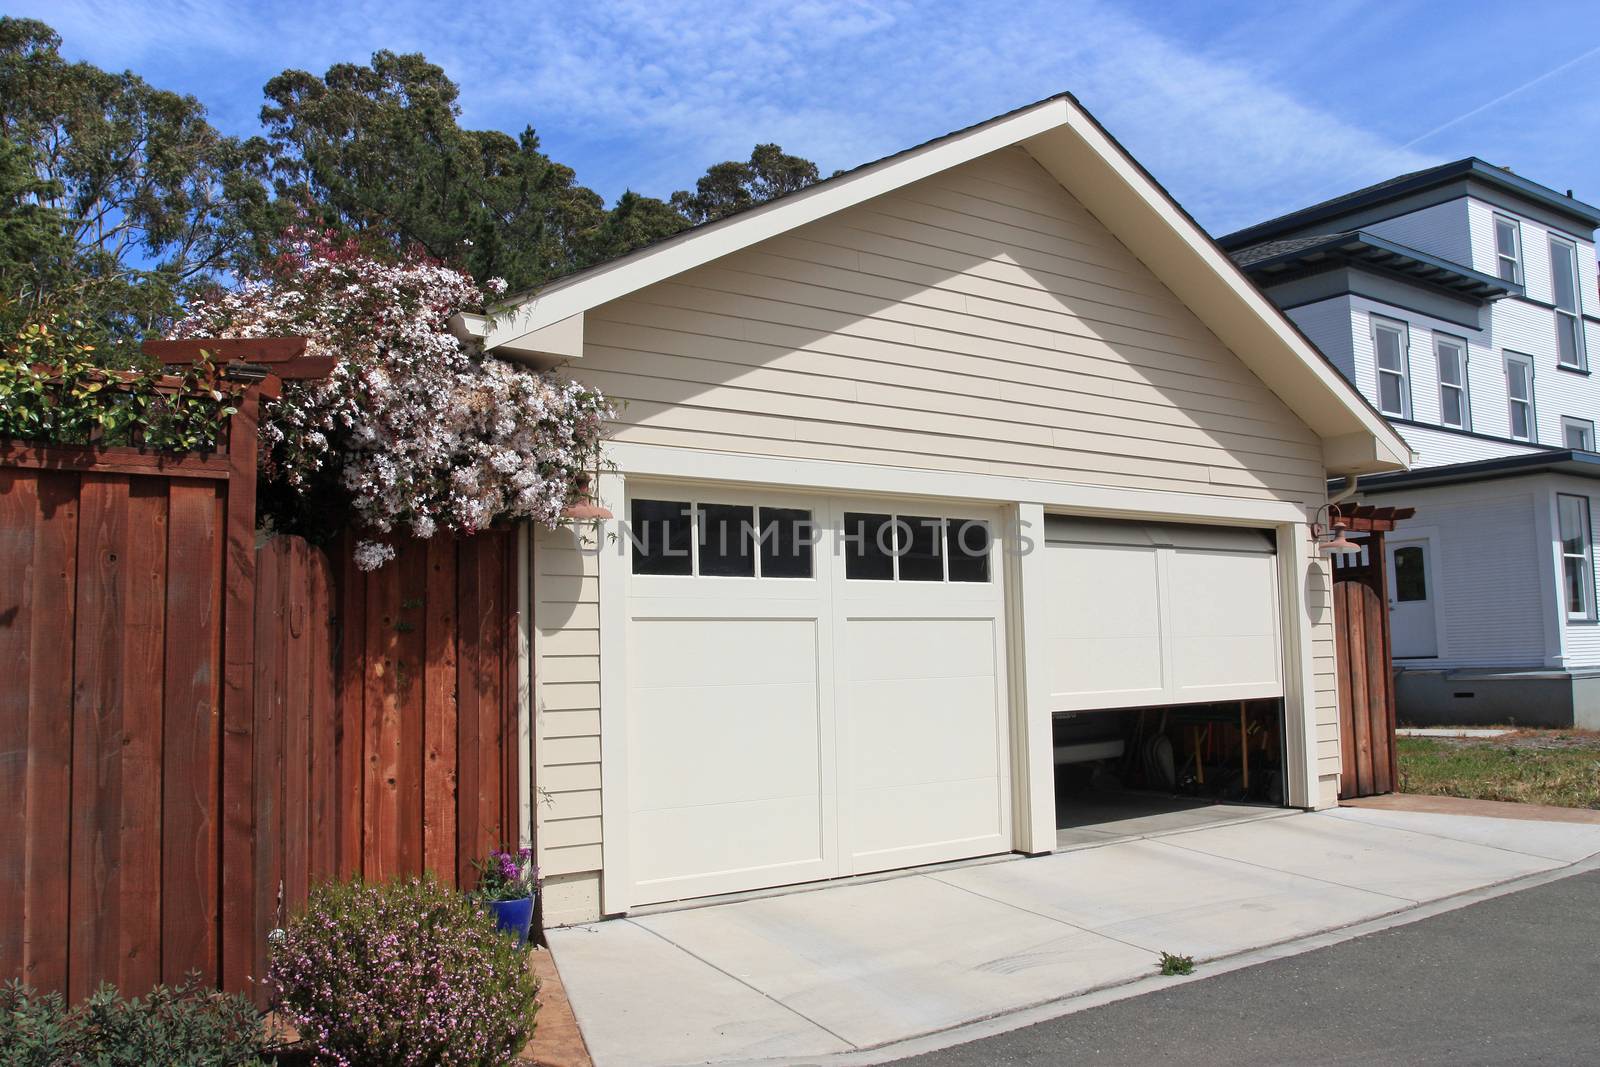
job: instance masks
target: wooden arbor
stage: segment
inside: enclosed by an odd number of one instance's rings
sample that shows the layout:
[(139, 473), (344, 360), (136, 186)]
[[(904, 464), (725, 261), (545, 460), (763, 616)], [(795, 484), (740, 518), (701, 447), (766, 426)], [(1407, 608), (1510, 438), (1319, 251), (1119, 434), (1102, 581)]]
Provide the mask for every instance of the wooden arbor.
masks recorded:
[(1356, 505), (1339, 507), (1339, 518), (1362, 551), (1333, 556), (1333, 593), (1337, 639), (1339, 727), (1341, 748), (1340, 798), (1352, 798), (1394, 792), (1398, 784), (1395, 739), (1396, 714), (1390, 639), (1385, 537), (1401, 521), (1412, 517), (1415, 509)]

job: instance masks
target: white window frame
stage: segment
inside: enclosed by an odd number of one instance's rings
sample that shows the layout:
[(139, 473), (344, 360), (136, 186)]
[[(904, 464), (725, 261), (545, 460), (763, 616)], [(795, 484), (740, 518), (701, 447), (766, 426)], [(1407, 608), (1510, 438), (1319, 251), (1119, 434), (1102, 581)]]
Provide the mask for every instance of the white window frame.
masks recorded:
[[(1563, 416), (1561, 420), (1563, 443), (1565, 448), (1586, 451), (1595, 451), (1595, 434), (1596, 430), (1594, 421), (1567, 416)], [(1574, 445), (1571, 441), (1571, 435), (1574, 430), (1583, 435), (1585, 443)]]
[[(1587, 360), (1582, 313), (1582, 291), (1583, 285), (1577, 246), (1573, 242), (1551, 233), (1548, 239), (1550, 258), (1551, 303), (1554, 307), (1557, 336), (1557, 365), (1571, 369), (1587, 370)], [(1560, 303), (1556, 286), (1554, 265), (1557, 255), (1565, 256), (1571, 269), (1573, 306), (1569, 308), (1563, 308)], [(1561, 358), (1560, 337), (1564, 318), (1570, 323), (1574, 340), (1575, 362), (1568, 362)]]
[[(1373, 348), (1377, 406), (1382, 414), (1401, 419), (1410, 419), (1412, 408), (1410, 390), (1409, 357), (1409, 328), (1406, 322), (1369, 315), (1371, 341)], [(1391, 331), (1398, 335), (1399, 355), (1399, 369), (1389, 369), (1382, 366), (1378, 338), (1381, 330)], [(1383, 381), (1386, 374), (1398, 379), (1399, 388), (1400, 410), (1391, 410), (1383, 406)]]
[[(1510, 439), (1535, 443), (1538, 439), (1534, 384), (1534, 360), (1526, 354), (1505, 351), (1506, 390), (1508, 422), (1507, 435)], [(1511, 387), (1513, 365), (1522, 368), (1525, 376), (1527, 397), (1524, 401), (1513, 397)], [(1528, 435), (1520, 437), (1516, 435), (1513, 413), (1517, 404), (1525, 404)]]
[[(1590, 498), (1578, 494), (1556, 493), (1556, 519), (1562, 565), (1560, 577), (1562, 601), (1567, 621), (1594, 621), (1596, 617), (1596, 604)], [(1576, 500), (1581, 506), (1582, 534), (1582, 551), (1570, 553), (1567, 548), (1567, 532), (1563, 525), (1562, 500)], [(1579, 567), (1584, 601), (1581, 611), (1573, 611), (1566, 603), (1568, 580), (1568, 567)]]
[[(1524, 279), (1523, 258), (1520, 221), (1512, 216), (1496, 213), (1493, 217), (1494, 223), (1494, 245), (1496, 260), (1496, 275), (1515, 284), (1522, 284)], [(1509, 255), (1501, 250), (1499, 239), (1501, 225), (1509, 226), (1512, 239), (1513, 251)], [(1500, 266), (1509, 262), (1513, 275), (1508, 279), (1500, 271)]]
[[(1435, 332), (1434, 344), (1439, 381), (1440, 401), (1440, 425), (1470, 431), (1472, 423), (1470, 408), (1470, 394), (1468, 372), (1469, 353), (1466, 339), (1452, 335)], [(1447, 420), (1445, 399), (1447, 389), (1459, 392), (1461, 420), (1454, 423)], [(1445, 382), (1446, 350), (1452, 346), (1455, 350), (1454, 362), (1458, 380), (1456, 385)]]

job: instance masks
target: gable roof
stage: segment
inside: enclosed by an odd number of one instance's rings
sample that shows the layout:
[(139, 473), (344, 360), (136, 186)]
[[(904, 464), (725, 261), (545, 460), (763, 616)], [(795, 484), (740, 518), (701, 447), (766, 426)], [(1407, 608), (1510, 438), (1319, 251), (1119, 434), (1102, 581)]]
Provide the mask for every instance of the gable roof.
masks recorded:
[(1478, 304), (1525, 292), (1522, 283), (1507, 281), (1360, 229), (1336, 233), (1322, 233), (1264, 242), (1234, 251), (1231, 258), (1264, 288), (1337, 267), (1349, 266), (1391, 275)]
[(833, 178), (560, 279), (513, 301), (508, 310), (492, 318), (465, 317), (459, 327), (507, 356), (582, 357), (582, 316), (586, 311), (860, 203), (1002, 149), (1020, 145), (1119, 240), (1324, 441), (1325, 462), (1332, 473), (1364, 473), (1408, 467), (1410, 449), (1381, 415), (1245, 276), (1220, 247), (1070, 94), (1060, 94), (863, 166)]
[(1471, 178), (1525, 199), (1587, 225), (1590, 230), (1600, 226), (1600, 209), (1475, 157), (1467, 158), (1408, 173), (1305, 207), (1219, 237), (1217, 243), (1229, 250), (1243, 248), (1369, 207), (1386, 203), (1462, 179)]

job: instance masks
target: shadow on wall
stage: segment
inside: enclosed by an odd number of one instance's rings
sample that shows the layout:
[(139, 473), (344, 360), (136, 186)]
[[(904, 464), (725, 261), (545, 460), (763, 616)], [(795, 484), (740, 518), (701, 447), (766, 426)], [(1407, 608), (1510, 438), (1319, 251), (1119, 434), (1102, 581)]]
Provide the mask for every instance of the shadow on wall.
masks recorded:
[(1320, 441), (1189, 310), (1025, 152), (1015, 148), (937, 175), (597, 308), (586, 316), (585, 357), (570, 371), (624, 403), (614, 437), (620, 441), (952, 471), (997, 472), (1040, 479), (1304, 501), (1323, 494)]

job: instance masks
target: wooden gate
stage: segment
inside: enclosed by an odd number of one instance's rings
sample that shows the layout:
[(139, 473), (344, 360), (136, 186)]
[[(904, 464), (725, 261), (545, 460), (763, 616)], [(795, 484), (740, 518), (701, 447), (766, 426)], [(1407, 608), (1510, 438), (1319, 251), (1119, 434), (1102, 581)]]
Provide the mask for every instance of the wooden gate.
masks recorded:
[(1360, 553), (1333, 555), (1333, 596), (1337, 637), (1339, 727), (1341, 750), (1340, 798), (1353, 798), (1394, 792), (1398, 784), (1395, 703), (1389, 628), (1388, 590), (1384, 536), (1401, 519), (1411, 517), (1411, 509), (1346, 507), (1344, 522), (1352, 532), (1351, 540), (1363, 546)]

